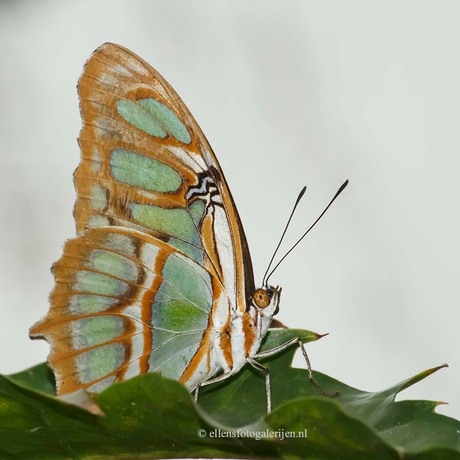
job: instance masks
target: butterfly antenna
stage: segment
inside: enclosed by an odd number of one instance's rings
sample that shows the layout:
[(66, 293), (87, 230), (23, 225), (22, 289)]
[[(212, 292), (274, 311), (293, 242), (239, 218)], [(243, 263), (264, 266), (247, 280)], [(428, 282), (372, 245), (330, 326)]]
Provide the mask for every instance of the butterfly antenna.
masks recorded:
[(266, 279), (267, 284), (269, 279), (274, 272), (279, 266), (294, 249), (312, 229), (316, 225), (332, 204), (347, 186), (349, 182), (347, 179), (341, 186), (336, 193), (332, 199), (323, 211), (315, 221), (308, 229), (298, 240), (279, 261), (272, 270)]
[(300, 201), (304, 195), (306, 191), (307, 187), (305, 185), (300, 192), (297, 198), (286, 225), (277, 246), (271, 258), (263, 278), (262, 285), (265, 286), (265, 279), (270, 269), (270, 267), (280, 247), (290, 223), (296, 209)]

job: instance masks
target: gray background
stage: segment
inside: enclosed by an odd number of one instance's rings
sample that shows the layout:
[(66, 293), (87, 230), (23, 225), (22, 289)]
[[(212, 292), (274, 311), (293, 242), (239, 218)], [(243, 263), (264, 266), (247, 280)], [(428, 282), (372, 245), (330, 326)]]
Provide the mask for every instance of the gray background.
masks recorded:
[(308, 347), (313, 366), (353, 386), (369, 391), (382, 389), (427, 368), (448, 362), (451, 366), (403, 393), (403, 398), (424, 398), (449, 402), (438, 411), (460, 417), (458, 333), (459, 323), (459, 208), (458, 204), (459, 148), (460, 67), (458, 58), (460, 3), (455, 1), (227, 1), (85, 1), (4, 1), (0, 3), (0, 192), (0, 297), (0, 372), (11, 373), (45, 360), (48, 348), (44, 342), (29, 342), (27, 328), (47, 311), (47, 296), (54, 283), (48, 267), (59, 257), (63, 242), (74, 235), (72, 173), (80, 160), (76, 140), (80, 124), (75, 86), (85, 60), (100, 43), (110, 40), (132, 49), (158, 69), (175, 88), (192, 111), (217, 154), (237, 202), (250, 244), (258, 282), (261, 278), (299, 189), (306, 183), (309, 189), (287, 238), (292, 243), (313, 220), (346, 177), (351, 185), (320, 224), (271, 279), (284, 287), (279, 319), (290, 325), (332, 334)]

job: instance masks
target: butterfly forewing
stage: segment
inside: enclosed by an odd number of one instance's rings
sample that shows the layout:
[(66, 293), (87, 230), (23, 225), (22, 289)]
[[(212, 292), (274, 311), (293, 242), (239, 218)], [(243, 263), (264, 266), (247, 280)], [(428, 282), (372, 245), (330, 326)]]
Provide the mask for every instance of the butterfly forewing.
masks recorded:
[(253, 290), (252, 267), (242, 226), (224, 177), (208, 143), (191, 114), (175, 92), (161, 76), (145, 62), (129, 51), (116, 45), (106, 44), (97, 50), (87, 63), (79, 84), (83, 127), (80, 137), (82, 161), (75, 174), (78, 197), (75, 210), (78, 232), (92, 226), (119, 225), (138, 229), (162, 239), (194, 256), (197, 248), (206, 252), (219, 278), (226, 287), (232, 300), (239, 294), (238, 307), (244, 310), (244, 303)]
[(232, 309), (244, 313), (248, 297), (254, 290), (252, 268), (243, 229), (224, 177), (208, 143), (192, 116), (175, 92), (153, 68), (129, 51), (116, 45), (106, 44), (97, 49), (86, 65), (78, 86), (83, 124), (79, 140), (83, 158), (75, 174), (77, 197), (75, 215), (78, 237), (67, 242), (62, 257), (54, 266), (56, 285), (50, 297), (51, 307), (46, 317), (32, 328), (31, 337), (45, 337), (52, 345), (49, 361), (57, 374), (59, 393), (67, 393), (83, 387), (96, 392), (114, 382), (142, 373), (158, 370), (193, 386), (218, 372), (210, 357), (212, 324), (224, 327)]

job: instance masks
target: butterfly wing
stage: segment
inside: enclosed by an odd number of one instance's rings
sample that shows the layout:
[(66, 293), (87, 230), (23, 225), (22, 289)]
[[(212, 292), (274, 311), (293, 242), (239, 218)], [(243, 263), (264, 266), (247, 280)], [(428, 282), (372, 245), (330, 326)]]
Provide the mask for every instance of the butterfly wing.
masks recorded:
[[(212, 333), (226, 326), (231, 314), (243, 315), (249, 297), (254, 290), (252, 266), (243, 229), (231, 195), (216, 158), (196, 122), (176, 93), (156, 71), (128, 50), (113, 44), (105, 44), (98, 49), (87, 62), (78, 86), (83, 124), (79, 140), (83, 158), (75, 173), (77, 199), (74, 211), (78, 237), (66, 243), (62, 257), (54, 266), (56, 285), (50, 297), (51, 307), (47, 316), (30, 329), (32, 338), (45, 337), (51, 344), (50, 363), (57, 376), (59, 394), (83, 388), (98, 392), (112, 383), (144, 372), (160, 370), (169, 377), (180, 379), (191, 387), (213, 375), (219, 369), (211, 361)], [(231, 363), (227, 344), (222, 343), (224, 361)]]

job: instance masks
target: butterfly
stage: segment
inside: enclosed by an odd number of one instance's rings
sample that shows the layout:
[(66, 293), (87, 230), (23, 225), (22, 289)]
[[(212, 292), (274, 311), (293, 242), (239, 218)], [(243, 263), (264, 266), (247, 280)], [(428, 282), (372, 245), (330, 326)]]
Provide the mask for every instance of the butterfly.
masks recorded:
[(278, 353), (297, 342), (310, 365), (302, 342), (297, 338), (264, 353), (257, 352), (279, 307), (281, 288), (265, 284), (256, 289), (248, 245), (240, 218), (222, 170), (208, 142), (187, 107), (162, 76), (134, 53), (118, 45), (107, 43), (97, 49), (88, 60), (78, 84), (83, 127), (79, 137), (81, 161), (74, 175), (77, 198), (74, 210), (77, 237), (66, 242), (61, 258), (52, 266), (56, 284), (50, 295), (50, 310), (30, 331), (31, 338), (45, 338), (51, 346), (48, 362), (56, 377), (58, 395), (67, 395), (82, 389), (90, 393), (100, 392), (114, 383), (142, 374), (159, 371), (165, 376), (180, 381), (197, 396), (199, 387), (226, 379), (248, 364), (265, 374), (267, 391), (267, 411), (271, 409), (269, 370), (257, 360)]

